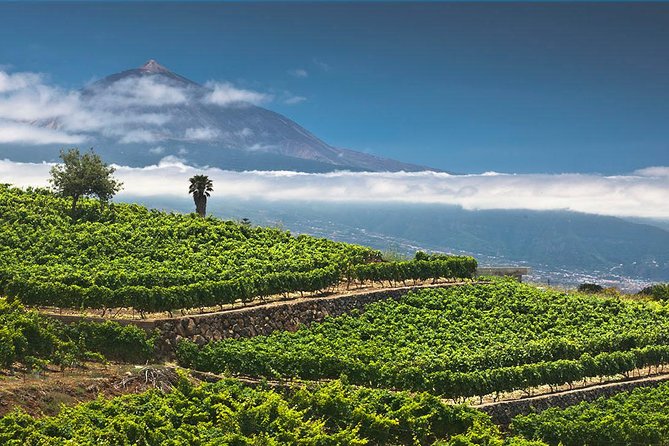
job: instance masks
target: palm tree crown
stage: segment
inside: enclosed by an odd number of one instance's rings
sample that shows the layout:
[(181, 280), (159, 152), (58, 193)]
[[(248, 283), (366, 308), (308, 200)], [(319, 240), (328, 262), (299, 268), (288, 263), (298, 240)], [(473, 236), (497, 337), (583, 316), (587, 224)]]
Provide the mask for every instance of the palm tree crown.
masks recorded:
[(209, 197), (211, 192), (213, 191), (213, 183), (211, 179), (206, 175), (194, 175), (190, 180), (189, 193), (195, 196), (205, 196)]
[(189, 194), (192, 194), (196, 207), (196, 212), (203, 217), (206, 215), (206, 206), (207, 198), (213, 190), (213, 182), (207, 175), (196, 175), (191, 178), (190, 177)]

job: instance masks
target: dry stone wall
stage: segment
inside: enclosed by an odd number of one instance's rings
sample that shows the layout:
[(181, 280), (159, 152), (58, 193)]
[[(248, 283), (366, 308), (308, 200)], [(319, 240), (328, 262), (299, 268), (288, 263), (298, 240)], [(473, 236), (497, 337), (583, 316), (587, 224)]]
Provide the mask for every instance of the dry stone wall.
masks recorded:
[[(238, 338), (269, 334), (277, 330), (295, 331), (299, 326), (321, 321), (328, 316), (338, 316), (356, 309), (361, 310), (370, 303), (386, 299), (396, 299), (419, 287), (406, 287), (392, 290), (379, 290), (340, 296), (320, 297), (278, 302), (252, 307), (229, 310), (222, 312), (153, 321), (153, 327), (162, 333), (159, 348), (162, 355), (171, 356), (180, 339), (188, 339), (202, 346), (209, 341), (227, 338)], [(436, 287), (452, 286), (447, 283)]]
[(649, 387), (658, 385), (669, 380), (669, 375), (662, 375), (653, 377), (610, 383), (552, 394), (544, 395), (523, 399), (504, 401), (479, 406), (475, 407), (489, 414), (494, 423), (506, 428), (516, 416), (542, 411), (554, 407), (563, 408), (577, 404), (584, 401), (588, 402), (593, 401), (601, 397), (609, 397), (621, 392), (632, 390), (639, 387)]

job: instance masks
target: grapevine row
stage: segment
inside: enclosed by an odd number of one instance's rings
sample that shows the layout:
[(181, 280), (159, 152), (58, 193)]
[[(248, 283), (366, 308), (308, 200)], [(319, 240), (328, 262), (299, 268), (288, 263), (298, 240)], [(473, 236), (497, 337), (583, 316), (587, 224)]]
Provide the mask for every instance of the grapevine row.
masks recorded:
[(527, 438), (539, 439), (551, 445), (578, 446), (586, 444), (592, 446), (633, 445), (666, 446), (669, 436), (669, 411), (666, 404), (669, 399), (669, 384), (663, 383), (657, 387), (639, 388), (610, 397), (602, 397), (592, 402), (583, 402), (564, 409), (552, 408), (537, 414), (516, 417), (510, 426), (513, 432)]
[(331, 267), (302, 272), (269, 273), (262, 276), (247, 277), (218, 281), (203, 281), (185, 285), (148, 287), (139, 285), (125, 286), (115, 289), (94, 285), (85, 287), (44, 280), (18, 278), (7, 281), (4, 291), (7, 296), (19, 298), (26, 305), (59, 307), (64, 308), (107, 308), (130, 307), (143, 312), (154, 312), (229, 304), (240, 300), (246, 302), (254, 298), (296, 292), (319, 292), (338, 285), (343, 281), (364, 281), (368, 280), (401, 282), (445, 278), (472, 278), (476, 268), (476, 260), (468, 257), (456, 257), (446, 260), (430, 261), (386, 262), (370, 265), (357, 265), (350, 268), (348, 277), (344, 277), (343, 272)]
[(391, 299), (369, 304), (363, 313), (338, 316), (291, 333), (279, 332), (247, 339), (223, 340), (199, 347), (185, 341), (178, 347), (178, 357), (182, 364), (206, 371), (270, 377), (295, 377), (307, 379), (336, 378), (343, 375), (356, 384), (434, 392), (450, 398), (461, 398), (529, 388), (545, 385), (558, 386), (592, 377), (618, 375), (639, 368), (669, 363), (669, 313), (666, 308), (642, 303), (538, 289), (523, 284), (501, 281), (496, 283), (423, 290), (402, 297), (397, 301)]
[[(407, 446), (426, 445), (501, 444), (500, 432), (485, 414), (463, 406), (450, 406), (427, 394), (412, 395), (380, 390), (358, 389), (335, 382), (307, 388), (277, 389), (251, 388), (233, 380), (195, 386), (182, 377), (171, 392), (163, 393), (157, 390), (106, 400), (102, 399), (72, 407), (65, 407), (54, 417), (33, 417), (21, 412), (14, 412), (0, 419), (0, 443), (7, 446), (20, 446), (32, 444), (62, 445), (66, 444), (95, 445), (296, 445), (390, 445)], [(489, 439), (495, 442), (479, 443), (478, 439)]]
[(102, 211), (94, 201), (82, 201), (79, 218), (74, 222), (68, 213), (69, 202), (41, 189), (25, 191), (0, 185), (0, 293), (17, 298), (25, 304), (79, 309), (132, 307), (141, 312), (152, 312), (220, 305), (283, 293), (320, 292), (344, 282), (382, 280), (398, 282), (441, 277), (472, 277), (477, 264), (471, 257), (409, 262), (381, 262), (380, 252), (365, 247), (302, 235), (295, 237), (288, 232), (273, 228), (250, 227), (228, 221), (155, 211), (136, 205), (117, 204)]

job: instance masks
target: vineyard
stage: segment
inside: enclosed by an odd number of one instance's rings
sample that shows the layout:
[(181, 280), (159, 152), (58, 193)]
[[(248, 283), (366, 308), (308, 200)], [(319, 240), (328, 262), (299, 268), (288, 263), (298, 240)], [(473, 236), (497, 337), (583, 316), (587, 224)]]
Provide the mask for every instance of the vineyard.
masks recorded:
[(122, 326), (109, 320), (103, 323), (83, 322), (70, 325), (65, 325), (44, 317), (33, 311), (28, 311), (16, 302), (9, 302), (0, 297), (0, 369), (9, 369), (18, 364), (29, 370), (38, 370), (50, 364), (58, 365), (62, 367), (70, 367), (78, 365), (85, 361), (94, 360), (98, 361), (111, 360), (131, 362), (143, 362), (154, 357), (154, 340), (142, 330), (134, 326)]
[(216, 219), (155, 211), (136, 205), (115, 204), (112, 208), (101, 209), (95, 200), (83, 201), (79, 217), (74, 221), (68, 212), (69, 202), (43, 190), (29, 191), (0, 186), (0, 293), (17, 298), (26, 305), (81, 309), (90, 308), (98, 309), (131, 307), (141, 312), (154, 312), (220, 305), (291, 292), (319, 292), (344, 282), (428, 280), (443, 277), (472, 277), (476, 268), (476, 261), (468, 257), (453, 257), (430, 261), (380, 262), (380, 253), (369, 248), (302, 235), (295, 237), (283, 230), (248, 226)]
[[(180, 334), (168, 348), (184, 369), (173, 388), (137, 393), (60, 408), (57, 416), (34, 417), (17, 410), (0, 419), (0, 444), (99, 445), (472, 445), (491, 446), (666, 445), (669, 383), (571, 407), (516, 417), (503, 433), (484, 412), (461, 404), (542, 390), (642, 373), (661, 372), (669, 361), (669, 309), (666, 305), (666, 285), (656, 285), (631, 298), (546, 289), (492, 277), (484, 282), (460, 281), (452, 286), (427, 287), (386, 296), (388, 289), (375, 289), (383, 297), (340, 316), (315, 319), (321, 308), (307, 307), (315, 322), (306, 327), (292, 321), (268, 335), (235, 339), (239, 333), (206, 320), (200, 339), (185, 331), (194, 316), (165, 320)], [(478, 267), (474, 258), (418, 252), (412, 261), (384, 261), (380, 253), (370, 248), (211, 218), (162, 212), (122, 203), (103, 208), (95, 201), (81, 200), (77, 217), (70, 216), (70, 203), (45, 190), (21, 190), (0, 185), (0, 349), (0, 374), (10, 377), (84, 367), (92, 361), (127, 366), (164, 361), (163, 332), (112, 322), (58, 322), (52, 309), (132, 309), (143, 313), (218, 306), (278, 296), (306, 297), (297, 301), (257, 303), (268, 314), (279, 305), (313, 304), (321, 292), (364, 286), (426, 285), (444, 279), (469, 279)], [(233, 320), (253, 335), (248, 325), (278, 323), (247, 312)], [(219, 374), (217, 384), (198, 383), (204, 371)], [(227, 329), (226, 338), (205, 335)], [(49, 307), (51, 317), (37, 311)], [(340, 299), (336, 294), (319, 299)]]
[(361, 385), (430, 392), (454, 399), (532, 388), (542, 385), (559, 386), (592, 377), (626, 374), (635, 369), (669, 362), (669, 311), (661, 305), (544, 290), (510, 281), (502, 281), (492, 284), (467, 285), (445, 289), (424, 289), (401, 298), (369, 304), (365, 312), (335, 317), (293, 333), (281, 332), (253, 338), (213, 342), (201, 348), (187, 342), (181, 344), (178, 353), (181, 363), (200, 370), (256, 376), (313, 379), (346, 377), (350, 382)]
[(70, 408), (64, 408), (58, 416), (49, 418), (34, 418), (19, 412), (0, 419), (0, 443), (9, 446), (30, 444), (69, 445), (217, 445), (221, 444), (240, 445), (412, 445), (445, 444), (459, 445), (476, 444), (501, 445), (502, 441), (497, 429), (484, 414), (468, 408), (445, 405), (436, 398), (426, 394), (413, 395), (377, 390), (357, 389), (335, 382), (320, 386), (286, 391), (251, 388), (231, 380), (211, 385), (194, 386), (183, 379), (172, 392), (165, 393), (154, 391), (107, 400), (100, 400)]
[(577, 446), (586, 444), (590, 446), (631, 445), (666, 445), (669, 438), (669, 411), (666, 404), (669, 399), (669, 384), (665, 383), (655, 388), (645, 388), (619, 394), (609, 398), (601, 398), (591, 403), (584, 402), (564, 409), (549, 409), (541, 413), (516, 418), (511, 427), (513, 431), (526, 437), (540, 439), (552, 445)]

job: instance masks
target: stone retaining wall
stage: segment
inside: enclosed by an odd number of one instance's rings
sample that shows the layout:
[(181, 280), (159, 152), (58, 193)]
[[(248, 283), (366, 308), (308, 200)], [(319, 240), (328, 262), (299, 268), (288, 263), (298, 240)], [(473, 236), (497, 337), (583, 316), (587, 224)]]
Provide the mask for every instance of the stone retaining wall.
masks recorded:
[(386, 299), (396, 299), (412, 291), (428, 288), (442, 288), (461, 285), (465, 282), (458, 282), (396, 288), (353, 292), (349, 294), (320, 297), (309, 297), (268, 303), (217, 312), (151, 320), (131, 319), (114, 319), (76, 315), (62, 315), (49, 313), (45, 315), (66, 323), (73, 323), (84, 320), (98, 322), (112, 320), (123, 325), (133, 324), (149, 332), (158, 330), (160, 334), (157, 347), (160, 356), (169, 358), (173, 357), (177, 343), (182, 339), (188, 339), (200, 345), (215, 340), (265, 335), (277, 330), (295, 331), (301, 325), (308, 325), (314, 322), (322, 321), (325, 317), (342, 315), (356, 309), (361, 310), (370, 303)]
[[(386, 299), (396, 299), (414, 290), (424, 287), (407, 287), (389, 290), (378, 290), (345, 295), (299, 299), (295, 300), (275, 302), (263, 305), (220, 312), (153, 321), (153, 327), (161, 332), (161, 343), (158, 347), (163, 355), (170, 356), (180, 339), (189, 339), (201, 346), (209, 341), (227, 338), (238, 338), (269, 334), (277, 330), (295, 331), (299, 326), (321, 321), (326, 317), (342, 315), (356, 309), (361, 310), (370, 303)], [(442, 284), (433, 286), (440, 288), (450, 286), (454, 284)]]
[(612, 396), (618, 393), (631, 390), (635, 388), (656, 386), (669, 380), (669, 375), (661, 375), (653, 377), (609, 383), (580, 389), (522, 399), (491, 403), (474, 407), (490, 415), (494, 423), (506, 428), (516, 416), (542, 411), (553, 407), (564, 408), (585, 401), (589, 402), (601, 397)]

